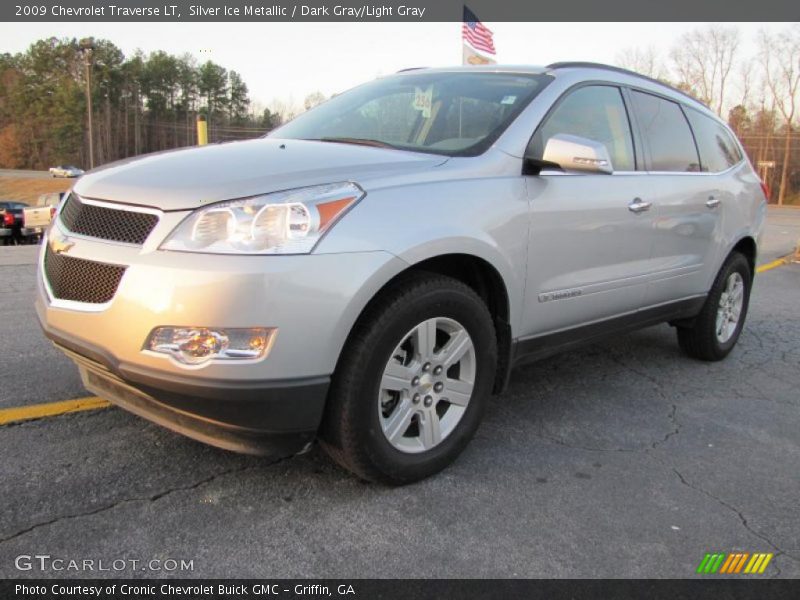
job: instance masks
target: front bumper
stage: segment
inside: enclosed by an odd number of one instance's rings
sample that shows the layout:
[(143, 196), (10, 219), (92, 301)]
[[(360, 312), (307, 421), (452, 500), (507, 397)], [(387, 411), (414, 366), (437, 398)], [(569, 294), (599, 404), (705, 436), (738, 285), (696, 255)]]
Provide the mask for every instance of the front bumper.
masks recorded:
[[(313, 438), (321, 420), (330, 378), (349, 332), (365, 305), (387, 280), (406, 267), (406, 263), (386, 252), (360, 252), (337, 255), (269, 256), (226, 256), (165, 252), (147, 244), (139, 248), (74, 236), (67, 254), (76, 258), (127, 266), (113, 299), (103, 305), (82, 305), (54, 299), (45, 281), (40, 259), (36, 311), (45, 334), (77, 363), (86, 387), (99, 396), (180, 433), (223, 448), (255, 454), (287, 454), (302, 450)], [(278, 329), (266, 358), (236, 361), (212, 360), (201, 365), (183, 365), (169, 356), (142, 349), (152, 329), (163, 326), (265, 327)], [(55, 223), (49, 235), (71, 236)]]
[[(35, 228), (20, 228), (20, 235), (23, 237), (29, 237), (35, 235), (43, 235), (45, 228), (39, 227)], [(12, 236), (13, 230), (9, 228), (0, 228), (0, 237), (7, 237)]]
[(225, 449), (253, 455), (287, 456), (304, 451), (313, 442), (322, 416), (329, 383), (329, 377), (288, 381), (273, 381), (234, 386), (230, 381), (212, 383), (163, 379), (157, 374), (139, 370), (122, 373), (118, 363), (98, 349), (86, 347), (63, 333), (45, 329), (46, 334), (78, 367), (84, 386), (93, 393), (131, 412), (176, 432), (205, 443)]

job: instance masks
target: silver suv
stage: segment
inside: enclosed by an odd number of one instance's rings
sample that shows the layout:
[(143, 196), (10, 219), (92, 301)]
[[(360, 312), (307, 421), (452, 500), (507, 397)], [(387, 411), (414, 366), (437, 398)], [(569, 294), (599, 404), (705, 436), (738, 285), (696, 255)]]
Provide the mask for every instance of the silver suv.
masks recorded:
[(475, 433), (490, 394), (504, 391), (512, 367), (608, 335), (663, 322), (675, 326), (679, 343), (689, 356), (711, 361), (725, 358), (737, 341), (745, 319), (766, 203), (761, 184), (731, 130), (703, 105), (668, 86), (627, 71), (596, 64), (561, 63), (542, 68), (477, 67), (411, 70), (370, 82), (333, 98), (260, 139), (173, 151), (120, 162), (84, 175), (61, 205), (41, 255), (37, 311), (46, 334), (78, 364), (86, 388), (126, 409), (190, 437), (227, 449), (254, 454), (289, 454), (306, 450), (316, 438), (336, 461), (363, 478), (397, 484), (429, 476), (452, 462)]

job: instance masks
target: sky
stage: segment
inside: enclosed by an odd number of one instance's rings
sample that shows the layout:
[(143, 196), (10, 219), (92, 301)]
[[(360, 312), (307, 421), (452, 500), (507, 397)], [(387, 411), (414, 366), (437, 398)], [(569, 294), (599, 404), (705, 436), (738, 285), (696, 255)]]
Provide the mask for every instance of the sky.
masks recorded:
[[(0, 24), (0, 52), (22, 52), (35, 40), (52, 36), (81, 38), (90, 36), (109, 39), (130, 56), (138, 47), (146, 52), (161, 50), (178, 55), (189, 53), (202, 62), (209, 59), (242, 75), (250, 90), (251, 99), (256, 106), (273, 106), (277, 100), (299, 107), (308, 93), (320, 91), (326, 96), (343, 91), (358, 84), (408, 67), (453, 65), (461, 63), (461, 23), (355, 23), (150, 23), (146, 24), (114, 23), (30, 23)], [(493, 32), (499, 63), (544, 65), (552, 62), (574, 60), (614, 63), (628, 48), (654, 46), (664, 58), (682, 33), (707, 25), (702, 23), (487, 23)], [(764, 23), (735, 23), (742, 33), (742, 55), (755, 55), (755, 37), (761, 28), (772, 30), (784, 28), (784, 24)]]

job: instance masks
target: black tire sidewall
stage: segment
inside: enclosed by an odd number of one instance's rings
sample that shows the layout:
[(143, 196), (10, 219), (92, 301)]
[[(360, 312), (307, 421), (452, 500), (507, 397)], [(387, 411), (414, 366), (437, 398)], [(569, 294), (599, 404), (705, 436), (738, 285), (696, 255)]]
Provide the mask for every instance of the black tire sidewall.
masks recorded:
[[(710, 306), (709, 323), (712, 328), (711, 339), (717, 353), (721, 356), (727, 355), (737, 343), (745, 322), (748, 310), (753, 277), (749, 263), (743, 255), (736, 253), (730, 257), (720, 275), (709, 298)], [(744, 284), (744, 293), (742, 309), (733, 335), (725, 342), (719, 342), (716, 333), (716, 318), (721, 296), (725, 290), (729, 278), (733, 272), (738, 272), (742, 277)]]
[[(411, 481), (425, 477), (444, 468), (460, 453), (477, 430), (493, 383), (496, 360), (496, 348), (495, 333), (488, 311), (477, 296), (459, 287), (433, 287), (401, 308), (395, 308), (387, 326), (374, 328), (367, 337), (368, 343), (365, 348), (372, 348), (362, 365), (363, 382), (355, 391), (359, 397), (357, 402), (352, 403), (353, 422), (357, 424), (361, 444), (367, 459), (383, 474), (394, 481)], [(391, 353), (409, 331), (424, 321), (434, 317), (452, 318), (466, 329), (472, 340), (476, 355), (476, 374), (472, 397), (466, 411), (454, 430), (437, 446), (431, 450), (415, 454), (402, 452), (393, 447), (383, 433), (378, 414), (378, 400), (380, 381)]]

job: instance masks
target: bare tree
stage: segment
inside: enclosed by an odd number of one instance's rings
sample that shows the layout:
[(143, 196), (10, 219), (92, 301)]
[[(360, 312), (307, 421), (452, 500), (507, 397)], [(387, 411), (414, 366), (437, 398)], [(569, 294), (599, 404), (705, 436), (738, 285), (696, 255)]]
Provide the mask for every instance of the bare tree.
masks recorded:
[(669, 54), (679, 78), (679, 86), (697, 91), (703, 101), (714, 109), (721, 116), (725, 101), (726, 88), (740, 41), (740, 34), (737, 28), (712, 25), (705, 28), (693, 30), (682, 35)]
[(753, 73), (755, 64), (752, 58), (748, 58), (741, 61), (737, 68), (738, 80), (738, 88), (741, 95), (739, 103), (742, 106), (748, 106), (751, 100), (750, 97), (752, 90), (753, 92), (754, 77)]
[(661, 58), (657, 49), (653, 46), (648, 46), (644, 48), (626, 48), (616, 56), (615, 62), (619, 66), (639, 73), (655, 79), (667, 80), (667, 70)]
[(765, 82), (774, 103), (784, 120), (784, 152), (778, 198), (778, 204), (783, 204), (786, 195), (791, 157), (791, 144), (794, 120), (798, 106), (800, 86), (800, 25), (796, 25), (776, 34), (771, 34), (762, 30), (759, 36), (760, 59), (763, 66)]
[(296, 105), (293, 96), (290, 95), (287, 100), (277, 98), (273, 99), (269, 106), (271, 112), (278, 115), (280, 123), (287, 123), (303, 110)]
[(315, 91), (306, 96), (304, 103), (305, 110), (309, 110), (317, 106), (322, 103), (326, 100), (325, 96), (319, 91)]

